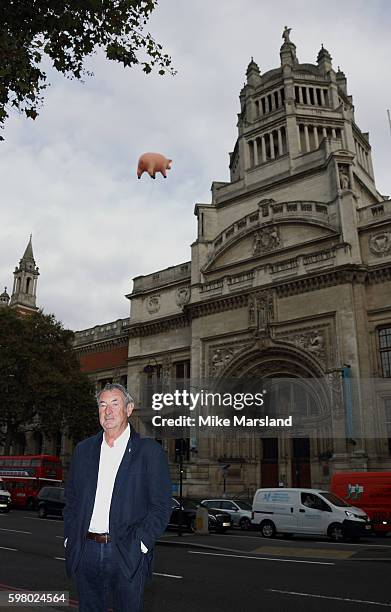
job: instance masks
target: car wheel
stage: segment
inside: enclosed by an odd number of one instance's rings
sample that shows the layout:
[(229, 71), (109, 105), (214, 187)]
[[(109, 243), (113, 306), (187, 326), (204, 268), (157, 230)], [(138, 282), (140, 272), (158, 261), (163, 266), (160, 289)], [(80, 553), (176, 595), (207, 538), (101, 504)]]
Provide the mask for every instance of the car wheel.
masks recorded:
[(266, 520), (261, 523), (260, 528), (261, 533), (262, 537), (267, 538), (274, 538), (276, 534), (276, 529), (274, 524), (272, 521)]
[(47, 515), (45, 508), (42, 506), (40, 506), (38, 510), (38, 514), (39, 518), (45, 518)]
[(338, 523), (334, 523), (329, 526), (328, 531), (328, 537), (333, 541), (337, 542), (342, 541), (345, 539), (344, 532), (342, 524)]
[(34, 498), (29, 498), (26, 505), (26, 509), (29, 510), (34, 510), (35, 508), (35, 502)]
[(241, 530), (249, 530), (251, 527), (251, 522), (249, 518), (245, 517), (241, 519), (239, 523), (239, 526)]

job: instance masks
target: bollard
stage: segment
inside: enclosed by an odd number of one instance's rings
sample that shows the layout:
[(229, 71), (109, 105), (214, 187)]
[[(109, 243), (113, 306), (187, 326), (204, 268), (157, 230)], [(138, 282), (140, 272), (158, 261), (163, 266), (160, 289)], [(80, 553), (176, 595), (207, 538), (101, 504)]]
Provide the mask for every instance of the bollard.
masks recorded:
[(195, 528), (195, 533), (199, 535), (209, 535), (209, 518), (208, 509), (202, 506), (198, 506), (196, 513), (195, 524), (196, 530)]

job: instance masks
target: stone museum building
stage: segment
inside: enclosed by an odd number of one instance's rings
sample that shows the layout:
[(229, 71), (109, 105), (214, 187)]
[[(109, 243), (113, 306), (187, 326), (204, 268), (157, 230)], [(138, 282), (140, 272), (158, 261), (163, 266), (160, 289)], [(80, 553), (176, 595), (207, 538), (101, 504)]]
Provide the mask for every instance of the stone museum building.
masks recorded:
[[(185, 439), (183, 468), (185, 496), (222, 495), (224, 477), (227, 493), (249, 497), (258, 486), (300, 486), (327, 487), (333, 472), (346, 469), (391, 470), (391, 201), (376, 190), (369, 136), (355, 123), (355, 109), (344, 72), (333, 67), (331, 54), (322, 46), (314, 63), (300, 63), (288, 28), (284, 30), (278, 68), (261, 70), (253, 58), (248, 66), (237, 119), (238, 137), (229, 156), (230, 181), (212, 183), (210, 203), (195, 203), (197, 230), (189, 261), (134, 278), (129, 294), (130, 317), (76, 332), (75, 348), (83, 368), (101, 389), (108, 380), (124, 383), (136, 398), (135, 427), (148, 435), (144, 414), (149, 410), (152, 390), (187, 385), (203, 379), (292, 379), (305, 382), (300, 386), (279, 386), (274, 402), (289, 414), (298, 409), (311, 420), (320, 419), (317, 434), (293, 438), (285, 433), (274, 436), (202, 436), (196, 431)], [(173, 482), (178, 482), (179, 439), (162, 439), (170, 459)], [(72, 449), (69, 442), (62, 447), (66, 464)]]
[[(131, 302), (130, 318), (77, 332), (75, 344), (83, 368), (95, 379), (98, 388), (111, 379), (126, 382), (138, 401), (138, 427), (143, 431), (143, 411), (148, 410), (149, 390), (201, 379), (246, 378), (288, 378), (323, 381), (321, 393), (311, 393), (311, 384), (302, 386), (300, 399), (294, 389), (276, 399), (288, 412), (298, 407), (309, 414), (322, 414), (324, 398), (328, 398), (331, 414), (319, 436), (279, 437), (196, 436), (187, 439), (184, 460), (184, 491), (186, 495), (222, 494), (224, 465), (230, 464), (225, 476), (228, 493), (250, 496), (258, 486), (327, 486), (333, 471), (346, 469), (391, 470), (391, 201), (376, 190), (369, 136), (355, 123), (355, 109), (344, 72), (334, 69), (330, 54), (322, 45), (315, 63), (300, 63), (288, 29), (284, 29), (279, 66), (263, 72), (252, 58), (246, 71), (247, 81), (240, 93), (240, 111), (237, 119), (238, 137), (229, 158), (230, 182), (213, 182), (211, 203), (196, 203), (197, 235), (191, 247), (191, 260), (134, 279), (132, 291), (126, 296)], [(171, 460), (173, 481), (178, 481), (178, 442), (163, 439)], [(349, 381), (350, 397), (346, 392), (346, 376)]]

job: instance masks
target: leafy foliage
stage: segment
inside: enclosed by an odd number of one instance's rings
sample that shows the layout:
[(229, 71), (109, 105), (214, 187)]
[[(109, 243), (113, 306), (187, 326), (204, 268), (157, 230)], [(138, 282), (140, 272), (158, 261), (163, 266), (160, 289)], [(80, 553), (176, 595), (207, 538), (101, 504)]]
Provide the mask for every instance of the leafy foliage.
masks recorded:
[(3, 308), (0, 312), (0, 401), (1, 405), (0, 418), (0, 427), (6, 426), (6, 455), (13, 439), (24, 424), (32, 428), (37, 427), (46, 434), (53, 434), (67, 427), (71, 437), (79, 439), (96, 431), (98, 423), (97, 414), (92, 385), (86, 376), (80, 372), (79, 364), (72, 348), (73, 332), (64, 329), (61, 323), (55, 320), (54, 315), (45, 315), (40, 312), (27, 316), (18, 315), (13, 309)]
[(107, 59), (117, 61), (125, 67), (140, 65), (145, 73), (150, 73), (155, 66), (161, 76), (167, 72), (174, 74), (170, 57), (163, 53), (162, 46), (155, 41), (151, 34), (144, 31), (145, 25), (157, 4), (157, 0), (0, 0), (0, 128), (5, 124), (10, 108), (14, 108), (35, 121), (43, 98), (43, 92), (47, 85), (47, 76), (42, 66), (43, 60), (48, 57), (56, 70), (70, 78), (81, 79), (85, 73), (84, 60), (99, 48), (105, 49)]

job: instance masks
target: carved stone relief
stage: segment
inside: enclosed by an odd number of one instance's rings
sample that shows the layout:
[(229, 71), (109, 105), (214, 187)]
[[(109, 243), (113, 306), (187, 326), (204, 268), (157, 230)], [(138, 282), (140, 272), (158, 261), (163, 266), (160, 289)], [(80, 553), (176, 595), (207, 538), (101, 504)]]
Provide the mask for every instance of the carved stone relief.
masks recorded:
[(385, 256), (391, 253), (391, 231), (383, 231), (371, 235), (369, 239), (369, 248), (372, 253), (377, 256)]
[(190, 286), (185, 286), (187, 287), (181, 287), (177, 288), (176, 293), (176, 302), (179, 307), (181, 307), (185, 305), (189, 302), (190, 298)]
[(317, 328), (312, 328), (307, 330), (300, 330), (300, 333), (295, 332), (278, 335), (277, 339), (294, 345), (298, 348), (313, 355), (321, 362), (324, 367), (328, 367), (328, 355), (329, 351), (327, 335), (325, 329)]
[(156, 294), (157, 295), (150, 296), (147, 300), (147, 309), (150, 314), (153, 314), (159, 311), (160, 307), (160, 295)]
[(272, 251), (277, 248), (282, 246), (281, 240), (278, 228), (274, 226), (266, 227), (255, 232), (253, 240), (253, 245), (252, 250), (254, 256)]
[(249, 296), (248, 305), (248, 321), (249, 327), (254, 327), (258, 330), (265, 330), (274, 319), (274, 295), (272, 291), (265, 290), (256, 293)]
[(211, 377), (218, 377), (228, 364), (241, 352), (247, 349), (252, 344), (248, 342), (235, 345), (234, 343), (225, 345), (216, 345), (209, 348), (209, 373)]

